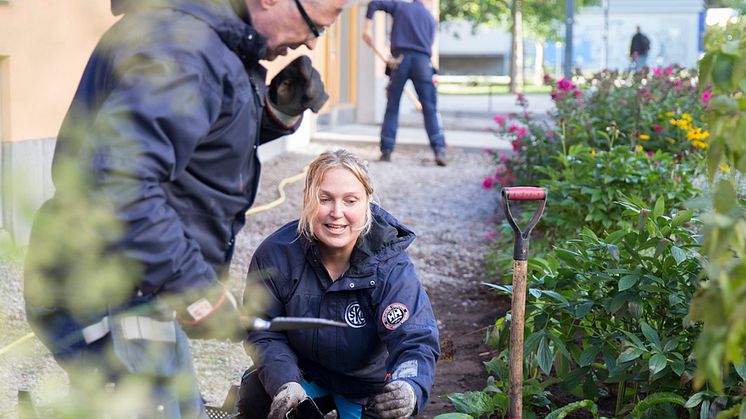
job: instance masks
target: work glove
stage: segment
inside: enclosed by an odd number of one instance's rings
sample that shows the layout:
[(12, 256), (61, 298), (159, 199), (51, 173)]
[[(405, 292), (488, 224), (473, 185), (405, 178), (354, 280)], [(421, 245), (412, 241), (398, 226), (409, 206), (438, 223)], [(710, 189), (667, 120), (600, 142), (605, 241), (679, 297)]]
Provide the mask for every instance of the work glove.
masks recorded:
[(325, 91), (320, 75), (313, 67), (309, 56), (301, 55), (289, 64), (272, 79), (269, 88), (269, 103), (272, 109), (291, 117), (296, 117), (302, 114), (306, 109), (310, 109), (316, 114), (330, 97)]
[(416, 404), (416, 397), (413, 389), (411, 385), (405, 381), (398, 380), (390, 382), (384, 386), (383, 391), (372, 398), (373, 406), (373, 410), (379, 414), (382, 419), (405, 419), (411, 416), (414, 411)]
[(273, 398), (268, 419), (284, 419), (287, 412), (302, 402), (307, 396), (306, 392), (300, 384), (296, 382), (289, 382), (284, 384), (278, 389), (277, 393)]
[(224, 284), (218, 282), (216, 285), (180, 296), (179, 302), (176, 306), (176, 317), (189, 337), (200, 339), (229, 339), (235, 341), (241, 341), (246, 335), (246, 328), (242, 321), (239, 311), (237, 302), (235, 298)]

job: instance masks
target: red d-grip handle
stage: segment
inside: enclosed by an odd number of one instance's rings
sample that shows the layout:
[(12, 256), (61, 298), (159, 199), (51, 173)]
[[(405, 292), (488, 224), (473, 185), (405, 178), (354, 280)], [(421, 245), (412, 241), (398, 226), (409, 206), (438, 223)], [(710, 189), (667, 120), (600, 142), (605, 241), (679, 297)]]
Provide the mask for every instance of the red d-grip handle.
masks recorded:
[(504, 188), (505, 193), (505, 197), (509, 200), (542, 200), (546, 198), (546, 189), (542, 188), (534, 187), (514, 187), (510, 188)]

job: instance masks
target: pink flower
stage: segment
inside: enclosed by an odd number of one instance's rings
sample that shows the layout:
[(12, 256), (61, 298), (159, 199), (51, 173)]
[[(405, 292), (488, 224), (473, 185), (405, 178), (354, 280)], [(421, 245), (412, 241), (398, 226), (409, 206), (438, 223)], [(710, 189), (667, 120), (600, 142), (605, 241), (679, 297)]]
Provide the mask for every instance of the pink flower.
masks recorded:
[(648, 157), (653, 157), (654, 153), (652, 151), (648, 151), (647, 154)]
[(559, 90), (566, 91), (570, 90), (572, 87), (572, 83), (571, 81), (564, 78), (563, 78), (558, 81), (558, 82), (557, 86)]
[(711, 92), (706, 90), (702, 93), (701, 98), (701, 100), (703, 104), (705, 104), (709, 102), (712, 96)]
[(485, 238), (489, 240), (492, 240), (496, 238), (497, 237), (497, 233), (493, 232), (489, 232), (485, 234)]
[(504, 127), (506, 123), (506, 117), (503, 115), (498, 115), (494, 117), (494, 120), (500, 127)]
[(662, 76), (663, 74), (661, 68), (657, 67), (658, 68), (653, 68), (653, 71), (654, 75), (658, 76)]
[(663, 131), (664, 127), (656, 124), (656, 125), (653, 126), (653, 131), (658, 132)]
[(517, 131), (521, 128), (519, 126), (515, 124), (511, 124), (508, 128), (508, 133), (512, 133), (519, 132)]
[(510, 160), (508, 156), (505, 154), (501, 154), (499, 157), (499, 161), (502, 163), (506, 163)]
[(581, 90), (576, 90), (575, 89), (574, 94), (576, 98), (581, 98), (583, 95), (583, 91)]
[(491, 189), (493, 186), (493, 181), (494, 181), (493, 177), (489, 176), (485, 178), (482, 184), (482, 187), (485, 189)]
[(673, 69), (671, 65), (669, 65), (664, 69), (664, 73), (667, 75), (671, 75), (673, 73)]

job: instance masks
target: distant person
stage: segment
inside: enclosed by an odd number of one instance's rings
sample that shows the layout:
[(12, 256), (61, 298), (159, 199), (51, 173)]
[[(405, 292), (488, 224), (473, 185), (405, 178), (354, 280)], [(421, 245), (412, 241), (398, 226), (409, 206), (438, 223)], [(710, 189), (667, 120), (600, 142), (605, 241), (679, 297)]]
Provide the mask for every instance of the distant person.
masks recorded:
[(431, 63), (432, 48), (437, 28), (437, 22), (430, 11), (431, 0), (416, 0), (409, 2), (394, 0), (373, 0), (368, 5), (363, 35), (363, 40), (369, 45), (373, 46), (371, 31), (371, 21), (375, 11), (383, 11), (392, 16), (393, 22), (391, 33), (391, 53), (398, 65), (394, 68), (390, 68), (390, 81), (388, 87), (387, 104), (381, 132), (381, 141), (380, 148), (382, 161), (391, 161), (391, 155), (394, 149), (399, 120), (399, 107), (402, 93), (407, 80), (412, 80), (420, 102), (430, 145), (435, 155), (435, 161), (438, 166), (446, 166), (446, 148), (444, 135), (437, 109), (437, 89), (433, 82), (435, 71)]
[(631, 66), (634, 71), (641, 71), (647, 64), (647, 59), (650, 46), (650, 41), (648, 37), (642, 33), (640, 26), (637, 26), (635, 35), (632, 38), (630, 45), (630, 52)]
[(345, 149), (323, 153), (310, 164), (305, 183), (300, 219), (287, 224), (266, 238), (253, 255), (249, 271), (260, 278), (272, 297), (264, 313), (267, 319), (282, 316), (317, 316), (346, 322), (349, 327), (290, 331), (256, 331), (249, 334), (248, 342), (256, 351), (256, 368), (247, 370), (241, 382), (239, 408), (242, 419), (285, 418), (287, 412), (307, 397), (314, 398), (324, 412), (337, 409), (339, 419), (379, 418), (383, 419), (406, 418), (422, 412), (426, 405), (440, 352), (437, 326), (429, 299), (406, 250), (415, 239), (415, 234), (386, 211), (372, 202), (373, 190), (365, 162)]

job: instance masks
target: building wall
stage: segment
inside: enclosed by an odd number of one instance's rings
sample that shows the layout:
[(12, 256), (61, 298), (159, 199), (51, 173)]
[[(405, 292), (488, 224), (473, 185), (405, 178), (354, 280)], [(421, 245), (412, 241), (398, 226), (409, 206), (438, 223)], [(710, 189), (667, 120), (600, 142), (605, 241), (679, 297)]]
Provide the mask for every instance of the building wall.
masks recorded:
[[(109, 1), (72, 0), (54, 1), (13, 0), (6, 2), (0, 0), (0, 232), (11, 235), (17, 243), (22, 245), (27, 242), (33, 215), (40, 205), (54, 193), (50, 167), (57, 134), (89, 56), (101, 36), (117, 19), (111, 14)], [(312, 115), (295, 134), (262, 146), (259, 150), (260, 160), (266, 160), (295, 147), (301, 147), (308, 142), (315, 123)], [(312, 53), (303, 47), (292, 55), (266, 64), (270, 78), (300, 53), (308, 53), (323, 73), (323, 58), (328, 49), (323, 41)]]
[[(620, 69), (629, 68), (629, 43), (637, 25), (641, 26), (642, 31), (651, 39), (651, 49), (648, 60), (648, 65), (680, 64), (687, 67), (694, 66), (699, 56), (699, 41), (703, 27), (701, 23), (705, 4), (700, 0), (606, 0), (609, 6), (607, 15), (602, 7), (598, 6), (584, 8), (575, 15), (573, 47), (574, 64), (585, 71), (597, 71), (605, 67)], [(446, 62), (453, 62), (453, 58), (465, 56), (510, 56), (510, 32), (505, 28), (480, 26), (473, 31), (468, 22), (450, 22), (441, 25), (440, 33), (441, 43), (440, 57)], [(547, 43), (544, 48), (545, 56), (543, 67), (549, 73), (561, 74), (564, 44)], [(533, 59), (533, 41), (524, 39), (526, 61)], [(483, 68), (463, 69), (478, 74), (489, 72), (495, 63), (485, 62)], [(503, 74), (507, 74), (508, 57), (504, 62), (506, 66)], [(608, 32), (606, 28), (606, 16), (608, 16)], [(444, 66), (444, 71), (454, 72)]]

